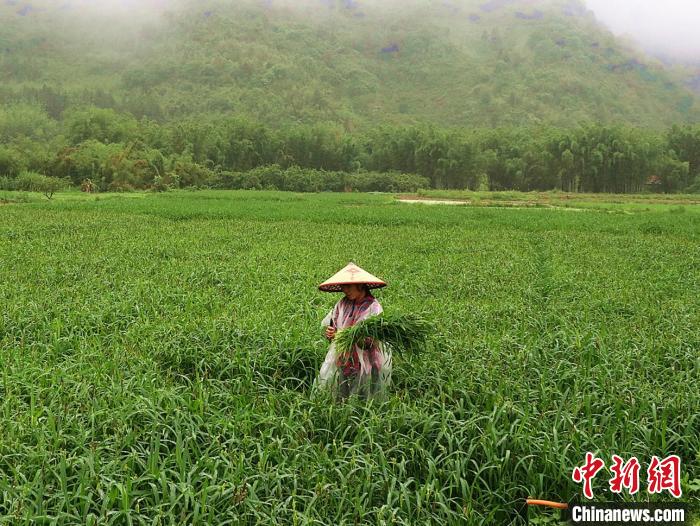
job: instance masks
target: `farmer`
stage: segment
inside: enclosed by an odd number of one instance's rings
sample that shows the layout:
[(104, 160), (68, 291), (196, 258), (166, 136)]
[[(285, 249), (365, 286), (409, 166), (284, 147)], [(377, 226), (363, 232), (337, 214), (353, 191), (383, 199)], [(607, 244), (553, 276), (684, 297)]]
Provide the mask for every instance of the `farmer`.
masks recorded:
[(369, 290), (386, 286), (385, 282), (365, 271), (352, 262), (319, 286), (320, 291), (331, 292), (344, 292), (344, 297), (340, 299), (322, 321), (322, 326), (326, 327), (325, 336), (331, 343), (318, 377), (318, 385), (331, 387), (337, 399), (344, 399), (355, 393), (365, 399), (374, 398), (384, 393), (384, 388), (390, 384), (392, 363), (390, 349), (380, 341), (368, 338), (360, 344), (354, 345), (350, 356), (340, 356), (336, 351), (334, 339), (336, 332), (383, 311), (382, 307)]

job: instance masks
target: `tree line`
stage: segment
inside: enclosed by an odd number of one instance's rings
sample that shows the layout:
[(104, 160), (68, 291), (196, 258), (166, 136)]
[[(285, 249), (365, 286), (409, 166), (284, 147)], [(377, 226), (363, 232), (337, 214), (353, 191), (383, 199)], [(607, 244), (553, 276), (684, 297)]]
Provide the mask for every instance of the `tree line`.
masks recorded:
[(246, 118), (202, 117), (164, 123), (107, 108), (85, 107), (65, 111), (57, 120), (42, 106), (22, 103), (0, 106), (0, 188), (21, 188), (22, 181), (39, 180), (26, 174), (39, 174), (79, 186), (89, 180), (99, 192), (184, 187), (241, 188), (270, 188), (299, 191), (343, 191), (352, 190), (411, 191), (419, 188), (495, 190), (638, 193), (649, 190), (664, 192), (700, 192), (700, 125), (673, 126), (665, 132), (622, 125), (589, 124), (567, 129), (544, 126), (525, 128), (508, 127), (487, 129), (463, 127), (442, 128), (427, 123), (408, 126), (382, 125), (365, 132), (348, 132), (335, 123), (287, 125), (275, 129)]

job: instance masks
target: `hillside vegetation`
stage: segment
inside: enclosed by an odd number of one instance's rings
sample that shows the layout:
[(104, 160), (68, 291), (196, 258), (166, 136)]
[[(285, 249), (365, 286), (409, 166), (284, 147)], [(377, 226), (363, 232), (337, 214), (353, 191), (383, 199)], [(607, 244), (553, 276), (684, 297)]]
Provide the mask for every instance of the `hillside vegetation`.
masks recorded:
[(328, 120), (344, 124), (348, 128), (384, 123), (432, 122), (442, 125), (474, 126), (548, 124), (566, 126), (583, 121), (618, 122), (659, 127), (698, 118), (698, 104), (689, 91), (672, 79), (660, 64), (624, 46), (599, 24), (578, 0), (544, 1), (474, 0), (389, 3), (329, 0), (312, 2), (255, 1), (151, 2), (129, 5), (120, 10), (92, 2), (26, 2), (10, 0), (0, 7), (3, 22), (2, 51), (3, 99), (22, 97), (25, 89), (48, 87), (37, 97), (50, 105), (49, 112), (57, 118), (66, 105), (90, 102), (161, 120), (205, 113), (244, 115), (271, 125)]
[(63, 2), (7, 0), (0, 7), (0, 75), (0, 188), (24, 188), (41, 174), (79, 184), (89, 178), (100, 191), (193, 186), (311, 190), (362, 189), (404, 191), (426, 186), (444, 188), (637, 192), (650, 189), (667, 192), (699, 190), (700, 136), (698, 101), (673, 72), (614, 38), (578, 0), (512, 0), (375, 2), (341, 1), (238, 1)]

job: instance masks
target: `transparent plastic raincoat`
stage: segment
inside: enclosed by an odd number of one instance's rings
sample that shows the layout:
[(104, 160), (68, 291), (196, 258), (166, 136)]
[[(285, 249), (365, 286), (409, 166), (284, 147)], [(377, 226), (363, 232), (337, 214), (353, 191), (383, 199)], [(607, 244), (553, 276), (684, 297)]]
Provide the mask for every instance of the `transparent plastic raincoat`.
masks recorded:
[[(354, 345), (351, 356), (343, 357), (336, 350), (335, 341), (331, 341), (326, 357), (322, 365), (316, 382), (318, 387), (330, 389), (338, 400), (354, 394), (366, 399), (383, 397), (386, 393), (386, 389), (391, 383), (392, 358), (389, 346), (377, 339), (368, 339), (362, 345)], [(332, 326), (339, 330), (351, 326), (367, 317), (381, 313), (383, 309), (374, 296), (368, 293), (364, 298), (356, 302), (345, 297), (338, 301), (321, 323), (322, 327)]]

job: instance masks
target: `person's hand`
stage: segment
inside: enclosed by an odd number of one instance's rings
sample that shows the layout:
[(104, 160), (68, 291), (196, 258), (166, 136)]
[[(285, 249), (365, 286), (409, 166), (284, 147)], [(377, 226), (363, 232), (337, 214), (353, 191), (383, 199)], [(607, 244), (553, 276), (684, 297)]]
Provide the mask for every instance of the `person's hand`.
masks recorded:
[(336, 333), (336, 328), (330, 326), (326, 328), (325, 336), (329, 341), (333, 339)]

